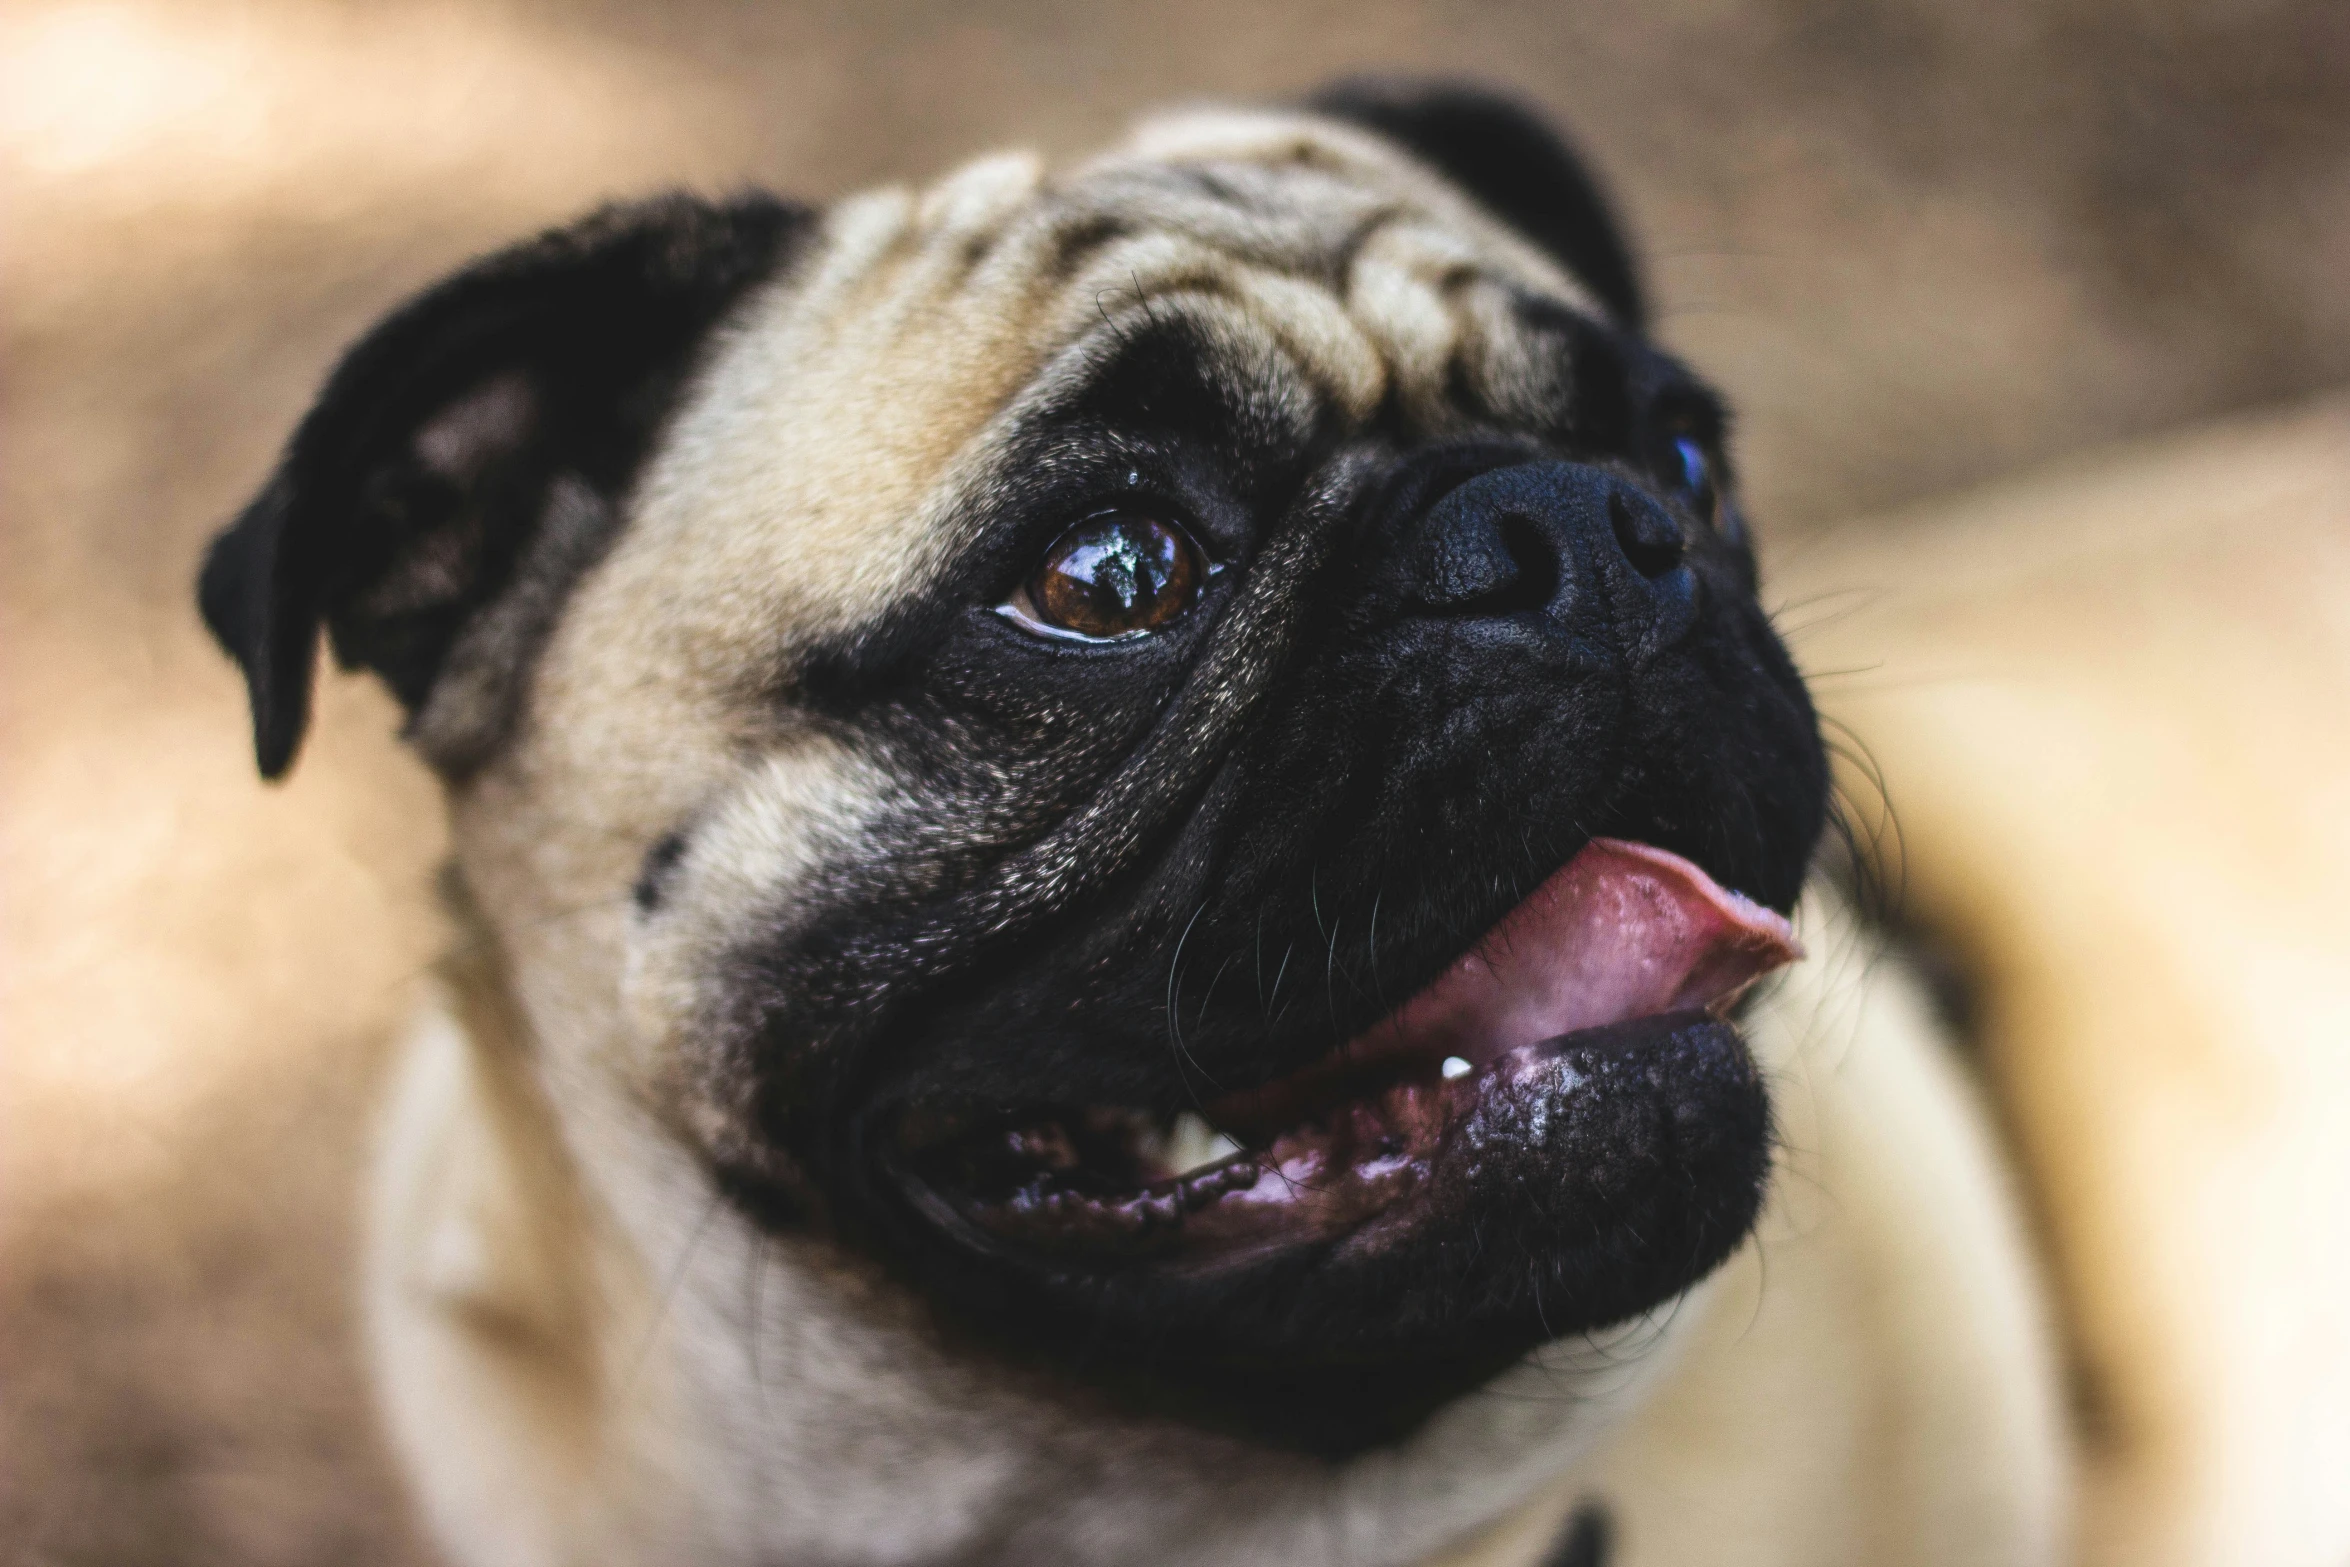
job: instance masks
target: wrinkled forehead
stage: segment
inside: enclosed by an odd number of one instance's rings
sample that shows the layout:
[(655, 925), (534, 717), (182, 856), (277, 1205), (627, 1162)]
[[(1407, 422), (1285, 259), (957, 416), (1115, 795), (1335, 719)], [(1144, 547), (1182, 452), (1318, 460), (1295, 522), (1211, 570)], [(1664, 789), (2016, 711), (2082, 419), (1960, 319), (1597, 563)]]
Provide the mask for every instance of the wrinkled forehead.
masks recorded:
[(1506, 385), (1519, 301), (1530, 294), (1599, 313), (1545, 256), (1381, 140), (1314, 117), (1201, 112), (1149, 121), (1112, 152), (1061, 171), (1023, 154), (980, 160), (919, 191), (888, 189), (844, 200), (827, 215), (819, 244), (743, 311), (721, 339), (647, 475), (606, 579), (659, 595), (662, 628), (701, 668), (739, 658), (762, 626), (766, 645), (851, 631), (927, 581), (964, 542), (955, 497), (984, 482), (1010, 428), (1039, 409), (1067, 405), (1113, 349), (1146, 323), (1189, 322), (1256, 402), (1365, 417), (1383, 404), (1435, 421), (1466, 375)]
[(1543, 254), (1381, 138), (1324, 120), (1282, 115), (1193, 114), (1147, 121), (1122, 148), (1074, 172), (1056, 194), (1099, 253), (1070, 268), (1076, 287), (1116, 288), (1121, 266), (1166, 290), (1191, 282), (1263, 305), (1263, 323), (1276, 332), (1290, 326), (1301, 297), (1278, 285), (1301, 284), (1344, 314), (1394, 369), (1413, 369), (1412, 327), (1433, 324), (1444, 297), (1481, 282), (1537, 291), (1597, 312), (1584, 293)]

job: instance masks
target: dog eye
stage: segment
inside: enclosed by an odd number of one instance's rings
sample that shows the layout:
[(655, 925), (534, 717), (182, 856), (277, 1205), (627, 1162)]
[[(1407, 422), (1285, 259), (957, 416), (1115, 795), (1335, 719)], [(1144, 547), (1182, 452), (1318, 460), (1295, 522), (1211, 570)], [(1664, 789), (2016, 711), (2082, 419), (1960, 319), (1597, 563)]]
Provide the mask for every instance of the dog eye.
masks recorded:
[(1695, 511), (1709, 522), (1715, 521), (1721, 499), (1712, 460), (1703, 443), (1694, 436), (1683, 435), (1674, 439), (1673, 452), (1678, 468), (1677, 478), (1680, 488)]
[(1191, 606), (1208, 571), (1199, 548), (1182, 528), (1150, 513), (1120, 510), (1097, 514), (1065, 532), (1050, 546), (1032, 576), (1000, 610), (1031, 630), (1075, 640), (1106, 641), (1140, 636), (1162, 628)]
[(1706, 444), (1694, 435), (1681, 435), (1673, 441), (1673, 462), (1678, 471), (1673, 476), (1692, 510), (1714, 528), (1719, 535), (1734, 546), (1743, 546), (1745, 534), (1743, 521), (1720, 479), (1718, 467)]

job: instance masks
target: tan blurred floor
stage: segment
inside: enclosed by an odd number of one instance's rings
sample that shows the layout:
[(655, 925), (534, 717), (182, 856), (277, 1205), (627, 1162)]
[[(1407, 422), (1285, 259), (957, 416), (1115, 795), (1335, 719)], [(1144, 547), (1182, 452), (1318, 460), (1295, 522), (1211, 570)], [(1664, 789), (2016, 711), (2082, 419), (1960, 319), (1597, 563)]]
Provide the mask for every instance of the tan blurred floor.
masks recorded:
[[(1541, 5), (1001, 5), (329, 6), (14, 3), (0, 10), (0, 177), (6, 178), (0, 562), (0, 1470), (0, 1536), (32, 1506), (55, 1560), (202, 1561), (205, 1517), (268, 1520), (282, 1561), (400, 1561), (407, 1539), (354, 1398), (335, 1255), (380, 1028), (437, 938), (422, 888), (439, 840), (431, 789), (389, 739), (394, 715), (372, 689), (337, 684), (294, 783), (266, 792), (251, 780), (235, 683), (194, 627), (187, 588), (200, 540), (251, 488), (337, 347), (398, 297), (473, 251), (612, 193), (751, 178), (817, 197), (1016, 137), (1068, 150), (1106, 133), (1136, 105), (1177, 95), (1281, 93), (1341, 69), (1396, 65), (1495, 74), (1568, 114), (1612, 176), (1652, 251), (1668, 336), (1739, 401), (1756, 509), (1778, 538), (2099, 439), (2350, 380), (2350, 10), (2328, 1), (1947, 7), (1841, 0), (1651, 9)], [(151, 1539), (137, 1509), (100, 1508), (64, 1477), (97, 1472), (197, 1524)]]

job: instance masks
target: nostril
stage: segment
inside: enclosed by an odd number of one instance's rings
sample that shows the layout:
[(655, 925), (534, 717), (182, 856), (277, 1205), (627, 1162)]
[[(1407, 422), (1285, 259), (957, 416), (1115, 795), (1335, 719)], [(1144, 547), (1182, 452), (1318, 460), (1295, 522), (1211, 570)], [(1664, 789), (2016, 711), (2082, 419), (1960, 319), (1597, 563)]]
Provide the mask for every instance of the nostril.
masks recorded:
[(1685, 630), (1699, 584), (1687, 561), (1682, 519), (1662, 498), (1620, 474), (1592, 465), (1548, 461), (1517, 464), (1483, 473), (1455, 487), (1420, 515), (1386, 513), (1374, 561), (1375, 581), (1408, 615), (1485, 620), (1528, 617), (1592, 642), (1612, 636), (1627, 647), (1649, 644), (1668, 620)]
[(1489, 617), (1542, 609), (1555, 595), (1561, 577), (1554, 544), (1540, 520), (1513, 510), (1476, 508), (1449, 519), (1435, 533), (1420, 566), (1415, 600), (1423, 610), (1446, 615)]
[(1606, 504), (1613, 534), (1624, 557), (1643, 578), (1661, 578), (1680, 566), (1685, 542), (1678, 522), (1661, 504), (1629, 487), (1620, 484), (1609, 491)]
[(1509, 607), (1516, 609), (1538, 609), (1550, 603), (1559, 588), (1559, 567), (1556, 549), (1548, 531), (1537, 521), (1514, 511), (1503, 514), (1498, 523), (1503, 546), (1517, 568), (1516, 579), (1511, 586)]

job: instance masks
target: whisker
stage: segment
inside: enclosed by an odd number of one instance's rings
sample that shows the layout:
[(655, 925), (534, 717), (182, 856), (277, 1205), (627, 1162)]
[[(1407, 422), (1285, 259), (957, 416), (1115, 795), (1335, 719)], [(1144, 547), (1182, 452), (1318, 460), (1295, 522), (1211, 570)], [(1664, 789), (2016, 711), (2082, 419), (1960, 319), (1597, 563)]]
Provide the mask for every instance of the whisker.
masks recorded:
[(722, 1193), (713, 1190), (678, 1256), (669, 1270), (654, 1311), (631, 1361), (630, 1371), (621, 1383), (623, 1392), (633, 1391), (647, 1364), (658, 1339), (660, 1330), (686, 1277), (692, 1256), (703, 1240), (724, 1199)]

